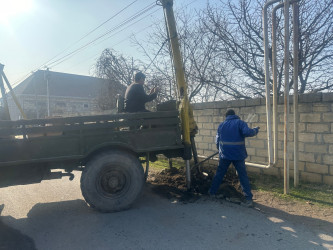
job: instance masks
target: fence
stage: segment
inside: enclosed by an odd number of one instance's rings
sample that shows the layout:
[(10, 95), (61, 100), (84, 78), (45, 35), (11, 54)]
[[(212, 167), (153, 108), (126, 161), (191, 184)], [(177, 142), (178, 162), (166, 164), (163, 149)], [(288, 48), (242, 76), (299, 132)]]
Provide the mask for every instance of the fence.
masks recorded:
[[(299, 176), (301, 181), (329, 184), (333, 186), (333, 93), (313, 93), (309, 94), (304, 94), (299, 96)], [(260, 126), (260, 133), (255, 137), (246, 139), (246, 145), (249, 156), (246, 161), (258, 163), (268, 163), (267, 140), (267, 131), (265, 101), (264, 97), (259, 99), (239, 100), (216, 102), (193, 104), (194, 116), (198, 126), (199, 130), (196, 140), (198, 155), (207, 156), (216, 152), (215, 137), (218, 126), (224, 119), (227, 109), (234, 109), (237, 115), (243, 120), (247, 121), (250, 127)], [(248, 172), (256, 172), (262, 174), (274, 175), (279, 177), (283, 177), (283, 159), (284, 111), (283, 98), (280, 98), (278, 108), (278, 160), (276, 166), (266, 169), (248, 167)], [(290, 175), (293, 178), (293, 125), (293, 111), (292, 98), (290, 98), (290, 118), (288, 139), (289, 143)]]

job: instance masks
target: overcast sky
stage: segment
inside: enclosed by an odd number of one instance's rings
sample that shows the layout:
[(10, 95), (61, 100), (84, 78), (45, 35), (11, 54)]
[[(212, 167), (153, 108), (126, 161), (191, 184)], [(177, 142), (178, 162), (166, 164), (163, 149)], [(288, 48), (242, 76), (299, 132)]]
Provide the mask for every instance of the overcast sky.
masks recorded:
[[(5, 65), (4, 71), (12, 86), (23, 79), (32, 71), (38, 69), (46, 64), (50, 66), (50, 70), (75, 74), (89, 75), (92, 73), (91, 69), (97, 58), (105, 48), (112, 48), (128, 56), (136, 56), (136, 50), (131, 46), (130, 37), (133, 33), (141, 40), (153, 22), (159, 19), (163, 22), (163, 11), (161, 6), (156, 6), (156, 0), (46, 0), (0, 0), (0, 63)], [(197, 10), (203, 8), (208, 2), (214, 2), (219, 0), (174, 0), (174, 10), (185, 7), (193, 9), (193, 13)], [(129, 23), (123, 24), (138, 13), (144, 13)], [(97, 29), (103, 22), (107, 22)], [(95, 29), (97, 30), (89, 34), (87, 34)], [(85, 46), (83, 50), (77, 50)], [(64, 57), (69, 54), (70, 58)]]

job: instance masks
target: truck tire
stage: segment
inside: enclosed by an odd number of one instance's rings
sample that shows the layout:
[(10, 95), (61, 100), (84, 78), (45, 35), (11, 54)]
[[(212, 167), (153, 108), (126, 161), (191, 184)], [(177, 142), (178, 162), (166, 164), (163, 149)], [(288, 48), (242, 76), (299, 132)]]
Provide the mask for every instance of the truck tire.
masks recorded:
[(102, 212), (115, 212), (129, 208), (140, 195), (144, 182), (144, 173), (143, 168), (138, 158), (129, 152), (117, 150), (109, 151), (97, 155), (87, 162), (81, 176), (81, 189), (83, 197), (89, 206)]

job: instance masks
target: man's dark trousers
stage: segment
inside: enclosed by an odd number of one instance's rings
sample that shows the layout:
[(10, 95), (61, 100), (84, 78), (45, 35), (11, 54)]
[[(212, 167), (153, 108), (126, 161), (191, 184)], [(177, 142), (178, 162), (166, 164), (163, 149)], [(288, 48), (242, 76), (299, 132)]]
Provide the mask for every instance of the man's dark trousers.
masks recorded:
[(237, 171), (238, 175), (241, 185), (243, 191), (246, 199), (248, 200), (252, 200), (253, 195), (252, 195), (249, 181), (245, 165), (245, 160), (235, 160), (221, 159), (220, 157), (218, 168), (215, 175), (209, 192), (213, 195), (216, 194), (217, 191), (231, 163), (234, 165)]

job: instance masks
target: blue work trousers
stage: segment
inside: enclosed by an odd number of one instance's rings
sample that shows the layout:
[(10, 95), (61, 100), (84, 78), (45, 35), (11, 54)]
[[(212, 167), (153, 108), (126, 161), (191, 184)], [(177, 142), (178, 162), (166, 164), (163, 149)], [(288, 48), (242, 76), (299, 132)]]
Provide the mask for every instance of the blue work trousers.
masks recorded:
[(246, 199), (251, 201), (253, 196), (251, 192), (251, 188), (250, 184), (245, 165), (245, 160), (233, 160), (223, 159), (219, 158), (219, 163), (215, 176), (214, 176), (210, 190), (209, 189), (210, 194), (215, 195), (231, 163), (234, 165), (237, 171), (242, 189)]

